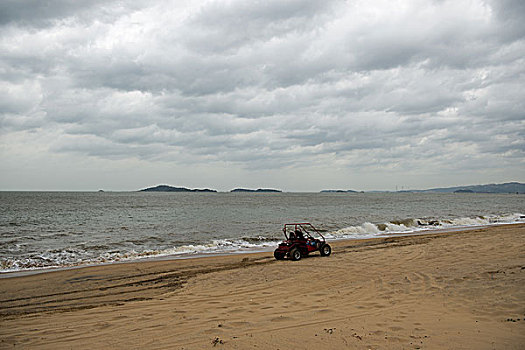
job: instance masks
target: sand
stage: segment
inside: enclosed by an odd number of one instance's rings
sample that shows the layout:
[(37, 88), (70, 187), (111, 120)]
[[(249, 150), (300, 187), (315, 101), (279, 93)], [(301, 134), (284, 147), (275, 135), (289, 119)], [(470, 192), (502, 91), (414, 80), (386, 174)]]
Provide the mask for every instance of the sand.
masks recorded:
[(335, 243), (331, 257), (312, 256), (297, 262), (274, 260), (271, 253), (264, 253), (178, 260), (117, 264), (61, 271), (0, 280), (0, 348), (73, 349), (412, 349), (525, 349), (525, 225), (506, 225), (468, 231)]

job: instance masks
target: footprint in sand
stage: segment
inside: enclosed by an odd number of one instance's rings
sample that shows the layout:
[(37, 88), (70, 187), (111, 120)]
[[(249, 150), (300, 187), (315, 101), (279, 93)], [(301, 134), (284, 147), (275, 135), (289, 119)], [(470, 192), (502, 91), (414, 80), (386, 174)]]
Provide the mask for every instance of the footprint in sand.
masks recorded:
[(96, 324), (96, 326), (99, 330), (107, 328), (111, 326), (109, 323), (105, 322), (100, 322)]
[(238, 321), (237, 322), (233, 322), (229, 324), (232, 326), (235, 327), (247, 327), (252, 326), (252, 323), (248, 322)]
[(237, 308), (229, 311), (231, 312), (229, 313), (241, 313), (247, 311), (243, 308)]
[(280, 316), (278, 317), (272, 318), (271, 321), (274, 322), (280, 322), (293, 320), (293, 318), (291, 317), (284, 316)]
[(386, 339), (390, 342), (399, 342), (399, 343), (404, 341), (404, 340), (398, 337), (392, 336), (385, 336), (385, 340)]
[(334, 311), (331, 309), (319, 309), (321, 310), (317, 310), (314, 312), (319, 313), (330, 313)]

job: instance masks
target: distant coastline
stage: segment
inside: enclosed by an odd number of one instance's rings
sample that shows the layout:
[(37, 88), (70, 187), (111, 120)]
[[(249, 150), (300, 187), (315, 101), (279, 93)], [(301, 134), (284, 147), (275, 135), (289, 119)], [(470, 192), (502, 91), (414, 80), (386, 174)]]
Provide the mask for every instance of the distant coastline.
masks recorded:
[(157, 185), (159, 186), (151, 187), (139, 190), (139, 192), (190, 192), (209, 193), (217, 193), (217, 191), (212, 189), (191, 189), (183, 187), (175, 187), (167, 185)]
[(513, 182), (507, 182), (509, 183), (495, 184), (475, 185), (459, 186), (443, 188), (435, 188), (424, 190), (412, 190), (398, 191), (401, 192), (409, 192), (426, 193), (430, 192), (445, 193), (488, 193), (486, 194), (495, 193), (506, 193), (521, 194), (525, 193), (525, 183)]
[(282, 191), (281, 190), (273, 189), (266, 189), (260, 188), (255, 190), (251, 189), (239, 188), (237, 188), (230, 191), (231, 192), (239, 192), (244, 193), (242, 192), (255, 193), (282, 193)]
[[(525, 194), (525, 183), (515, 182), (507, 182), (509, 183), (477, 185), (470, 185), (449, 187), (425, 189), (412, 189), (396, 191), (381, 190), (363, 191), (360, 192), (375, 193), (447, 193), (470, 194)], [(360, 191), (346, 190), (323, 190), (319, 193), (355, 193)]]
[[(143, 189), (139, 190), (139, 192), (172, 192), (195, 193), (217, 193), (218, 191), (214, 189), (194, 189), (183, 187), (176, 187), (168, 185), (157, 185), (159, 186), (150, 187)], [(262, 188), (256, 189), (237, 188), (228, 192), (235, 193), (282, 193), (283, 190)]]
[(358, 193), (358, 191), (350, 190), (321, 190), (320, 193)]
[[(425, 189), (412, 189), (396, 191), (365, 191), (353, 190), (331, 189), (320, 190), (318, 193), (346, 193), (350, 194), (355, 193), (440, 193), (477, 194), (475, 193), (496, 194), (525, 194), (525, 183), (515, 182), (507, 182), (509, 183), (477, 185), (472, 185)], [(171, 192), (194, 193), (216, 193), (220, 191), (213, 189), (195, 189), (183, 187), (177, 187), (169, 185), (158, 185), (139, 190), (139, 192)], [(282, 193), (283, 191), (279, 189), (263, 188), (254, 189), (242, 188), (236, 188), (226, 192), (233, 193)], [(104, 190), (99, 190), (99, 192), (104, 192)]]

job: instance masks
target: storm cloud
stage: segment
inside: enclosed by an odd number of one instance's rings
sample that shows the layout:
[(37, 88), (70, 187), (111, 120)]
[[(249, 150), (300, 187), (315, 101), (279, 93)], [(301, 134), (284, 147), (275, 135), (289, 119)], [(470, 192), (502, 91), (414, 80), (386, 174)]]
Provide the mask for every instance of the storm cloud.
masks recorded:
[(525, 7), (522, 1), (280, 1), (67, 1), (8, 1), (0, 3), (0, 101), (2, 189), (133, 189), (160, 182), (180, 185), (226, 189), (238, 186), (271, 186), (291, 190), (318, 190), (324, 188), (393, 188), (396, 184), (415, 187), (525, 180)]

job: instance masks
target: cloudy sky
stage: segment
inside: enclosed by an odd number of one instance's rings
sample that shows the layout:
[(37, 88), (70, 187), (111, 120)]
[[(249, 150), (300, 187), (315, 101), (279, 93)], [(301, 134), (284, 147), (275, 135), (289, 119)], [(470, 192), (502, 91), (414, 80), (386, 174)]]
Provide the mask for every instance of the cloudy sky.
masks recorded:
[(137, 0), (132, 1), (2, 0), (0, 8), (0, 190), (133, 190), (159, 184), (227, 190), (237, 187), (271, 187), (291, 191), (316, 191), (329, 188), (369, 190), (374, 189), (417, 188), (525, 180), (525, 2), (520, 0), (320, 1), (300, 0), (231, 1)]

